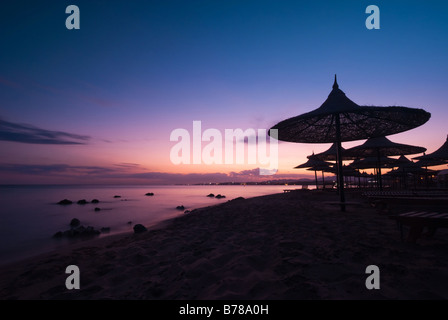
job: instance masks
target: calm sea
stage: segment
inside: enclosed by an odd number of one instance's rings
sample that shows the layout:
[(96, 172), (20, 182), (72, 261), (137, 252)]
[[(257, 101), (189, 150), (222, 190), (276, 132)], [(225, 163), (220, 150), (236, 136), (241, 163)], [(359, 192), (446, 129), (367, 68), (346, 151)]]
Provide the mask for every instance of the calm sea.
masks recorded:
[[(83, 226), (92, 226), (97, 229), (104, 227), (110, 227), (110, 232), (99, 235), (101, 237), (131, 231), (134, 224), (140, 223), (147, 226), (184, 214), (183, 211), (177, 210), (177, 206), (183, 205), (187, 210), (221, 203), (241, 196), (245, 198), (282, 192), (284, 185), (267, 186), (221, 186), (211, 185), (209, 186), (0, 186), (0, 264), (2, 264), (52, 250), (74, 241), (72, 240), (51, 238), (58, 231), (63, 231), (70, 228), (69, 224), (72, 218), (78, 218)], [(63, 199), (70, 199), (74, 204), (64, 206), (55, 204)], [(226, 198), (220, 199), (206, 197), (210, 193), (226, 195)], [(81, 205), (76, 203), (80, 199), (88, 200), (89, 204)], [(99, 204), (90, 203), (92, 199), (99, 199)], [(144, 196), (149, 192), (153, 192), (155, 196)], [(95, 207), (100, 207), (101, 211), (95, 211)], [(117, 194), (120, 198), (114, 198)]]

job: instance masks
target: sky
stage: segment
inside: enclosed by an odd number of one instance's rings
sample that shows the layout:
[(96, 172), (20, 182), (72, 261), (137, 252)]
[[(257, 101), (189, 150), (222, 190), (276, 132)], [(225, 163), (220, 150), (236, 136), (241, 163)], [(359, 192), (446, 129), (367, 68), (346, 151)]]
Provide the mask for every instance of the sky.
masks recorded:
[[(306, 156), (326, 150), (330, 144), (306, 144), (279, 142), (278, 147), (278, 172), (269, 176), (259, 176), (260, 163), (194, 164), (174, 164), (170, 155), (177, 142), (169, 139), (175, 129), (186, 129), (193, 136), (193, 121), (201, 121), (202, 130), (213, 129), (224, 136), (225, 129), (268, 129), (280, 121), (318, 108), (329, 95), (336, 73), (340, 89), (352, 100), (360, 105), (391, 106), (396, 105), (423, 109), (431, 113), (430, 121), (418, 128), (388, 137), (391, 141), (426, 147), (429, 154), (446, 141), (448, 112), (448, 18), (448, 4), (444, 1), (323, 1), (208, 0), (160, 1), (82, 1), (28, 1), (1, 1), (0, 13), (0, 184), (69, 184), (73, 183), (152, 184), (239, 181), (313, 177), (311, 172), (292, 168), (306, 161)], [(366, 29), (367, 5), (375, 4), (380, 9), (380, 29)], [(77, 5), (80, 11), (80, 29), (66, 29), (66, 20), (70, 15), (65, 12), (68, 5)], [(360, 145), (363, 141), (343, 143), (344, 148)]]

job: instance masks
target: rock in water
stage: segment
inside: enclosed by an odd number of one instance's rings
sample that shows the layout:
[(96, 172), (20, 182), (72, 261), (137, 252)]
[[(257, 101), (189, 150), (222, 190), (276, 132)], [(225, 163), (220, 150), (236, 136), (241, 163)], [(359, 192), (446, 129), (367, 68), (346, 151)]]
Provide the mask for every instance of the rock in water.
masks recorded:
[(94, 211), (98, 212), (99, 211), (102, 209), (98, 207), (95, 207)]
[(73, 203), (71, 200), (65, 199), (60, 201), (59, 200), (58, 204), (63, 205), (68, 205)]
[(211, 192), (208, 196), (207, 194), (207, 197), (214, 197), (216, 196), (212, 193)]
[(186, 208), (182, 205), (178, 206), (175, 208), (178, 210), (183, 210)]
[(98, 199), (94, 199), (90, 202), (93, 203), (99, 203), (99, 200)]
[(149, 193), (144, 194), (147, 196), (154, 196), (154, 193), (151, 192)]
[(70, 226), (73, 227), (78, 227), (80, 224), (80, 220), (76, 218), (73, 218), (70, 223)]
[(147, 231), (147, 228), (141, 224), (137, 224), (133, 227), (134, 233), (141, 233)]
[(77, 204), (79, 204), (83, 205), (89, 203), (84, 199), (80, 200), (79, 201), (78, 199)]
[(215, 198), (219, 199), (223, 198), (227, 198), (223, 195), (219, 194), (218, 195), (217, 194)]
[(114, 198), (121, 198), (121, 196), (119, 195), (115, 195)]

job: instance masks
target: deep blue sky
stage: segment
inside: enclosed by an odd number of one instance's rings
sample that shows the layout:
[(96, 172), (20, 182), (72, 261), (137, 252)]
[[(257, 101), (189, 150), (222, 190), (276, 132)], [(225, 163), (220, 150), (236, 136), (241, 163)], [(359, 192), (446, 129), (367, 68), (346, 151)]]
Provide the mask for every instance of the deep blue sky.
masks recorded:
[[(1, 1), (0, 8), (0, 118), (11, 123), (31, 125), (43, 130), (61, 131), (89, 138), (87, 144), (62, 146), (9, 142), (0, 142), (3, 163), (20, 165), (24, 163), (44, 165), (53, 164), (109, 166), (119, 163), (132, 163), (141, 166), (142, 170), (172, 172), (227, 172), (228, 168), (169, 167), (169, 134), (173, 129), (181, 127), (190, 129), (193, 120), (201, 120), (207, 128), (267, 128), (279, 121), (317, 108), (326, 98), (331, 89), (334, 74), (338, 73), (339, 85), (353, 101), (365, 105), (399, 105), (423, 108), (433, 114), (427, 125), (390, 139), (400, 142), (426, 146), (430, 152), (442, 144), (448, 131), (446, 127), (448, 92), (448, 4), (444, 1), (188, 1), (19, 1)], [(329, 146), (281, 144), (283, 165), (285, 174), (295, 164), (301, 163), (311, 151), (322, 151)], [(71, 4), (79, 5), (81, 13), (81, 30), (65, 29), (65, 8)], [(365, 9), (372, 3), (380, 8), (381, 30), (367, 30)]]

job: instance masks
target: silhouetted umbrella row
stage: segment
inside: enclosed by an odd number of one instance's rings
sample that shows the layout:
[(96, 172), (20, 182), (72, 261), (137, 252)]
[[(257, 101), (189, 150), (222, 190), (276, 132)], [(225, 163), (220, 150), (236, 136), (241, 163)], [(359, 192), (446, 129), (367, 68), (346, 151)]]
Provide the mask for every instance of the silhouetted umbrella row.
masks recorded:
[[(446, 164), (446, 161), (439, 160), (419, 160), (417, 163), (410, 160), (403, 155), (402, 155), (397, 159), (385, 156), (377, 157), (357, 158), (347, 166), (343, 165), (343, 175), (357, 177), (360, 179), (361, 176), (368, 177), (368, 176), (365, 172), (363, 176), (359, 171), (361, 169), (375, 169), (378, 176), (378, 168), (387, 168), (394, 169), (386, 174), (388, 176), (403, 178), (403, 184), (406, 185), (406, 176), (409, 174), (423, 174), (427, 177), (428, 174), (435, 174), (437, 171), (425, 169), (426, 161), (436, 163), (433, 165)], [(323, 173), (326, 172), (337, 174), (338, 172), (336, 167), (332, 164), (318, 159), (320, 155), (331, 153), (333, 147), (322, 153), (306, 156), (309, 160), (305, 163), (294, 168), (309, 168), (310, 171), (315, 171), (316, 186), (318, 185), (317, 180), (317, 175), (316, 171), (322, 171), (322, 179), (324, 181)], [(390, 149), (384, 148), (384, 153), (388, 153), (392, 154), (401, 150), (405, 153), (418, 152), (418, 151), (427, 150), (424, 148), (390, 142), (387, 138), (388, 142), (382, 145), (389, 145)], [(360, 152), (362, 149), (358, 147), (347, 150), (356, 150)]]
[(428, 175), (436, 173), (437, 172), (433, 170), (429, 170), (421, 166), (422, 163), (414, 162), (410, 160), (403, 155), (398, 159), (401, 163), (399, 165), (396, 169), (392, 170), (385, 175), (389, 176), (402, 178), (401, 179), (402, 184), (405, 188), (407, 184), (407, 177), (411, 175), (414, 176), (414, 185), (416, 182), (415, 176), (420, 176), (424, 175), (427, 180)]
[(341, 143), (345, 141), (352, 141), (384, 136), (406, 131), (426, 123), (430, 117), (430, 113), (420, 109), (394, 106), (388, 107), (360, 106), (349, 99), (339, 88), (335, 74), (333, 89), (323, 104), (313, 111), (281, 121), (269, 130), (269, 136), (275, 128), (278, 134), (273, 136), (278, 139), (284, 141), (300, 143), (335, 143), (337, 151), (338, 183), (338, 189), (340, 197), (341, 210), (345, 211), (344, 181), (342, 167), (343, 154)]
[(318, 188), (317, 171), (322, 171), (330, 167), (330, 164), (324, 161), (320, 160), (313, 154), (314, 155), (308, 156), (308, 161), (302, 164), (295, 167), (294, 166), (295, 169), (302, 168), (309, 168), (309, 170), (313, 170), (315, 173), (315, 178), (316, 188)]
[(426, 148), (393, 142), (384, 136), (379, 137), (370, 138), (365, 141), (362, 145), (351, 148), (346, 150), (346, 154), (353, 156), (364, 157), (362, 158), (371, 157), (377, 157), (377, 164), (376, 166), (378, 177), (380, 191), (382, 188), (381, 161), (381, 157), (413, 154), (426, 152)]

